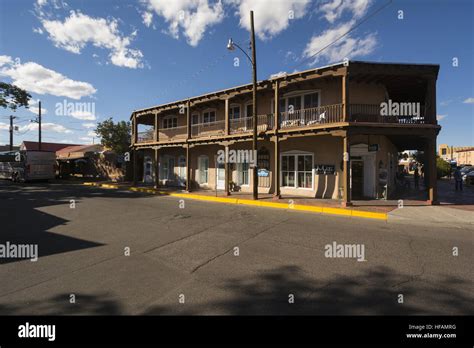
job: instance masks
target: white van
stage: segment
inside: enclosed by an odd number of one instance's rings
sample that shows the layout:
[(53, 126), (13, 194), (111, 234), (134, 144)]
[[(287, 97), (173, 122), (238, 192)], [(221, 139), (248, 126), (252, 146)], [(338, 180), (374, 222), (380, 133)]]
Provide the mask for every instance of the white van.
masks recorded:
[(55, 152), (35, 151), (11, 151), (0, 153), (0, 178), (7, 179), (18, 182), (22, 182), (36, 180), (47, 180), (55, 178), (56, 164), (56, 156)]

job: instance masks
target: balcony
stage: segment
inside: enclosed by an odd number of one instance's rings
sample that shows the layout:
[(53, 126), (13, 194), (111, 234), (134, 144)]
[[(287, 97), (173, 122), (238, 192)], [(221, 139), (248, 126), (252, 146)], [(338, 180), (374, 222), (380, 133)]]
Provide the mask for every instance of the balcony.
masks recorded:
[[(281, 112), (279, 119), (280, 129), (292, 129), (305, 128), (344, 122), (343, 111), (343, 104), (334, 104), (317, 107), (297, 110), (290, 112)], [(421, 105), (417, 114), (414, 113), (402, 116), (381, 116), (381, 104), (350, 104), (349, 109), (349, 121), (360, 123), (375, 123), (406, 124), (408, 125), (428, 123), (425, 117), (425, 107)], [(191, 125), (191, 138), (208, 138), (226, 136), (224, 119), (211, 122), (195, 124)], [(253, 130), (253, 117), (245, 117), (229, 120), (229, 135), (246, 134), (252, 134)], [(158, 138), (159, 142), (176, 141), (184, 141), (187, 137), (187, 126), (182, 126), (166, 129), (160, 129)], [(263, 114), (257, 116), (257, 130), (259, 134), (274, 130), (274, 114)], [(147, 143), (154, 142), (154, 131), (152, 129), (145, 132), (138, 132), (137, 143)]]

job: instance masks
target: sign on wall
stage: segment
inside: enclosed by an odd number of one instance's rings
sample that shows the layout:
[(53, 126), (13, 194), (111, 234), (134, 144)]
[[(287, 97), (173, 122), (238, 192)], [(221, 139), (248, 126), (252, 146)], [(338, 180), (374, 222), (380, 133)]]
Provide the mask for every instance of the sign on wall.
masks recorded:
[(315, 172), (316, 174), (329, 175), (334, 175), (335, 173), (335, 165), (315, 165)]

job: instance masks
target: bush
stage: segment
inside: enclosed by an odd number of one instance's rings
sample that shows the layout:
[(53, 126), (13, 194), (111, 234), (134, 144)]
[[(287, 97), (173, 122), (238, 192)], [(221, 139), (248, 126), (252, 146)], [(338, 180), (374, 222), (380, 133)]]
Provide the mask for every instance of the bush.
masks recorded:
[(451, 171), (451, 165), (440, 157), (437, 157), (436, 160), (437, 173), (437, 177), (438, 179), (448, 175)]

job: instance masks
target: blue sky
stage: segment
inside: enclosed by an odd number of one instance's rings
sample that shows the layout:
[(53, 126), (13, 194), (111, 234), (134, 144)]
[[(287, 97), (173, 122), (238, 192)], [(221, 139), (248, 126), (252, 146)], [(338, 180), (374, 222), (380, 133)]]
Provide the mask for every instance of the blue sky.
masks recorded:
[[(474, 145), (474, 23), (474, 2), (470, 0), (393, 0), (390, 5), (318, 56), (316, 61), (307, 57), (390, 0), (359, 0), (355, 1), (327, 0), (318, 1), (300, 0), (198, 0), (141, 0), (66, 1), (54, 0), (0, 0), (0, 80), (13, 82), (31, 92), (34, 100), (40, 100), (47, 111), (43, 116), (43, 141), (86, 143), (92, 142), (94, 124), (109, 117), (119, 120), (128, 120), (133, 110), (250, 82), (251, 70), (242, 54), (226, 51), (228, 37), (244, 46), (248, 45), (248, 10), (256, 11), (258, 79), (264, 79), (280, 71), (293, 72), (340, 61), (347, 57), (351, 59), (390, 62), (435, 63), (441, 66), (438, 81), (437, 109), (442, 130), (437, 142), (455, 145)], [(36, 106), (33, 101), (30, 110), (20, 109), (15, 113), (20, 130), (15, 133), (15, 145), (24, 140), (37, 140), (36, 124), (29, 121), (35, 117)], [(58, 111), (57, 103), (87, 103), (92, 109), (68, 113)], [(8, 143), (8, 110), (0, 111), (0, 144)], [(240, 66), (234, 67), (234, 57), (240, 57)], [(458, 67), (453, 66), (453, 58), (458, 58)]]

